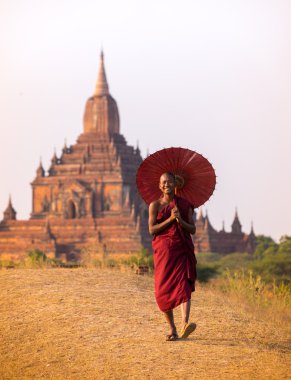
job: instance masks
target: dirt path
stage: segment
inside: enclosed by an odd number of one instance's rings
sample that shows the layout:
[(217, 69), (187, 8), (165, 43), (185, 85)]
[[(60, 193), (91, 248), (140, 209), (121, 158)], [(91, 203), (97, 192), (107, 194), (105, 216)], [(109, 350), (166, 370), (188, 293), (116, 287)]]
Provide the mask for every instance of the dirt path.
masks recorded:
[[(155, 303), (153, 292), (153, 283), (151, 278), (109, 270), (69, 269), (50, 269), (46, 270), (0, 270), (0, 379), (76, 379), (81, 380), (98, 379), (201, 379), (291, 379), (288, 373), (288, 362), (291, 358), (286, 335), (279, 329), (244, 314), (239, 307), (233, 307), (212, 290), (199, 287), (193, 299), (192, 320), (197, 323), (197, 331), (186, 341), (166, 342), (164, 338), (167, 327)], [(179, 328), (180, 313), (178, 309), (176, 315)]]

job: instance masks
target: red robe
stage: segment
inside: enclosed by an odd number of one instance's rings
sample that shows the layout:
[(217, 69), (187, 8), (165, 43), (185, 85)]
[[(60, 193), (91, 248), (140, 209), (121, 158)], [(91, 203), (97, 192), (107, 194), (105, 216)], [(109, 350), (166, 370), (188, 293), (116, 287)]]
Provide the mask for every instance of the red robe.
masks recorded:
[[(154, 254), (154, 260), (155, 294), (157, 303), (161, 311), (167, 311), (172, 309), (191, 298), (191, 293), (195, 290), (196, 270), (196, 258), (194, 252), (194, 246), (190, 234), (185, 230), (175, 221), (159, 233), (154, 236), (152, 243)], [(171, 209), (177, 205), (183, 220), (188, 221), (188, 216), (189, 208), (193, 208), (191, 204), (186, 200), (175, 196), (172, 202), (161, 210), (159, 212), (157, 216), (157, 223), (160, 223), (169, 218), (171, 214)]]

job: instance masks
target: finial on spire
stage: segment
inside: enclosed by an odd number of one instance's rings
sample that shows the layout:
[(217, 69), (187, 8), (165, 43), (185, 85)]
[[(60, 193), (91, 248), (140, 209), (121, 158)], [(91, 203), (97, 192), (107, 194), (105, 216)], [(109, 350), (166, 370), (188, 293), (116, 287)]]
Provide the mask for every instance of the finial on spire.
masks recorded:
[(42, 158), (40, 157), (39, 165), (36, 172), (37, 173), (37, 177), (43, 177), (45, 176), (45, 172), (42, 164)]
[(5, 221), (12, 220), (16, 220), (16, 214), (17, 214), (14, 208), (13, 209), (12, 200), (11, 194), (9, 194), (9, 198), (8, 205), (5, 211), (4, 212), (4, 216), (3, 220)]
[(135, 150), (136, 154), (140, 154), (139, 144), (139, 140), (137, 140), (136, 149)]
[(232, 225), (232, 232), (234, 233), (238, 233), (238, 234), (242, 233), (242, 228), (241, 224), (239, 220), (237, 208), (236, 206), (235, 210), (235, 214), (234, 219)]
[(68, 149), (67, 144), (67, 140), (65, 137), (64, 141), (64, 145), (62, 149), (63, 154), (64, 153), (67, 153)]
[(251, 229), (250, 234), (254, 234), (253, 221), (251, 221)]
[(223, 219), (222, 224), (222, 231), (225, 232), (225, 223)]
[(204, 219), (202, 207), (199, 208), (198, 221), (204, 221)]
[(52, 164), (57, 164), (58, 160), (56, 153), (56, 148), (54, 148), (54, 152), (53, 156), (51, 160)]
[(104, 56), (103, 49), (101, 49), (100, 58), (100, 64), (97, 82), (96, 84), (95, 93), (96, 96), (109, 95), (109, 87), (107, 81), (104, 64)]

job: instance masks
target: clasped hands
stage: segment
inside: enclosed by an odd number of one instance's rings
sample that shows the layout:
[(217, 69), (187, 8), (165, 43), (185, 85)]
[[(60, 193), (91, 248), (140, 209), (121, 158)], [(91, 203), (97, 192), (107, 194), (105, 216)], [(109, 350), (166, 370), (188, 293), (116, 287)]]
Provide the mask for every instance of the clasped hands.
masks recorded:
[(172, 220), (176, 220), (177, 222), (181, 224), (182, 219), (178, 208), (177, 207), (176, 205), (171, 211), (171, 218)]

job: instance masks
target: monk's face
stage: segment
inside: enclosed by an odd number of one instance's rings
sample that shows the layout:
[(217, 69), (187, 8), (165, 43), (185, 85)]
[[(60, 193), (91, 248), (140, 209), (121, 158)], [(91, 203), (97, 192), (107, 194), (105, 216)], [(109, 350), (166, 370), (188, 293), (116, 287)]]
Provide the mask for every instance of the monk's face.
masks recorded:
[(168, 174), (163, 174), (160, 178), (159, 187), (163, 194), (170, 194), (174, 193), (175, 187), (175, 182), (173, 176), (172, 176)]

